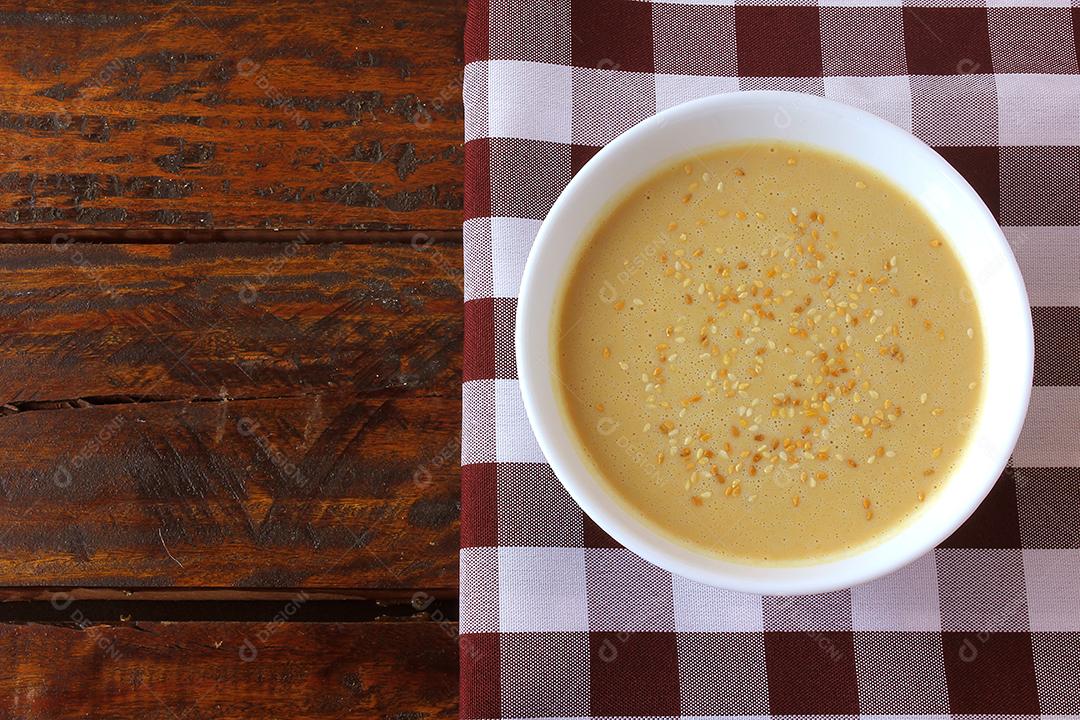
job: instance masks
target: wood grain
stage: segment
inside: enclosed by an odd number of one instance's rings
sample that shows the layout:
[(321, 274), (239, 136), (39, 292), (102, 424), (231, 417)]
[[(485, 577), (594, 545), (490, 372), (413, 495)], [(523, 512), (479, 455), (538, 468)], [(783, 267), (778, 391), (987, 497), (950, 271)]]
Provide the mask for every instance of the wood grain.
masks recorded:
[(296, 242), (272, 244), (0, 246), (0, 400), (21, 409), (39, 407), (41, 402), (83, 398), (91, 404), (124, 399), (205, 399), (293, 397), (339, 390), (356, 394), (458, 394), (462, 329), (460, 247), (364, 246), (313, 246)]
[(427, 622), (273, 624), (253, 623), (132, 623), (113, 626), (82, 624), (74, 618), (70, 627), (39, 625), (0, 625), (0, 651), (8, 660), (0, 674), (0, 717), (31, 720), (94, 717), (176, 720), (199, 718), (222, 720), (281, 717), (308, 719), (358, 717), (403, 720), (448, 720), (457, 716), (458, 655), (455, 624)]
[(0, 11), (0, 228), (94, 228), (136, 233), (146, 229), (456, 229), (460, 227), (462, 147), (461, 64), (465, 0), (392, 0), (360, 4), (339, 0), (312, 5), (302, 0), (279, 0), (271, 5), (249, 2), (122, 2), (51, 0)]
[(461, 262), (459, 251), (396, 245), (299, 245), (286, 254), (279, 245), (213, 243), (205, 245), (0, 246), (0, 393), (0, 585), (132, 587), (287, 587), (446, 591), (456, 585), (460, 434)]
[[(0, 600), (5, 601), (0, 631), (0, 718), (376, 717), (391, 720), (441, 719), (457, 715), (457, 625), (441, 616), (457, 589), (462, 314), (461, 241), (463, 134), (461, 47), (465, 0), (344, 1), (152, 0), (40, 0), (0, 6)], [(272, 606), (293, 622), (211, 622), (257, 618)]]

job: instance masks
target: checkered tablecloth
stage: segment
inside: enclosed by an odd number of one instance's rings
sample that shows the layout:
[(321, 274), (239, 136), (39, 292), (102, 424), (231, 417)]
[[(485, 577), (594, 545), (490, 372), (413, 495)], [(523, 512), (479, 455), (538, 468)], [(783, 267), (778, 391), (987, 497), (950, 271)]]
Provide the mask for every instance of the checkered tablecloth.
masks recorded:
[[(1080, 68), (1080, 9), (1063, 0), (1019, 0), (1024, 6), (999, 6), (1000, 0), (918, 0), (902, 5), (874, 0), (797, 0), (780, 4), (667, 4), (603, 0), (545, 1), (473, 0), (465, 36), (466, 180), (464, 240), (466, 275), (461, 581), (461, 714), (463, 718), (829, 715), (1080, 715)], [(1019, 260), (1034, 308), (1035, 383), (1029, 416), (1009, 467), (976, 515), (942, 546), (891, 577), (845, 591), (794, 600), (716, 590), (658, 570), (612, 541), (567, 497), (532, 437), (519, 393), (513, 347), (515, 300), (526, 255), (544, 215), (570, 178), (600, 147), (642, 119), (684, 101), (710, 94), (751, 89), (793, 90), (821, 95), (872, 111), (930, 143), (970, 181), (995, 213)]]

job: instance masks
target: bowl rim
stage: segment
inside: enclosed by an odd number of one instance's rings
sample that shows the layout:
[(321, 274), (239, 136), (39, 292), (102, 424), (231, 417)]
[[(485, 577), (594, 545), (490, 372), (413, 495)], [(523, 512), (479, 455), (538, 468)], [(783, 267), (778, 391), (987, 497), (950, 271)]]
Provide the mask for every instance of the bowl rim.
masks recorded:
[[(586, 514), (619, 543), (652, 564), (692, 580), (731, 590), (778, 595), (820, 593), (851, 587), (883, 576), (907, 565), (942, 542), (966, 521), (990, 492), (1007, 465), (1025, 419), (1033, 380), (1034, 344), (1030, 305), (1024, 281), (1010, 246), (996, 219), (970, 184), (936, 151), (908, 132), (869, 112), (815, 95), (778, 91), (739, 91), (700, 98), (671, 107), (636, 124), (599, 150), (567, 184), (542, 222), (526, 261), (518, 294), (514, 340), (519, 383), (524, 408), (540, 450), (565, 489)], [(605, 505), (570, 471), (556, 435), (561, 432), (573, 439), (573, 431), (543, 421), (551, 412), (550, 403), (558, 404), (550, 374), (550, 315), (541, 333), (534, 326), (544, 316), (533, 300), (542, 284), (549, 289), (554, 281), (538, 259), (546, 245), (553, 244), (572, 198), (604, 171), (604, 165), (679, 115), (708, 111), (732, 111), (741, 104), (765, 102), (789, 109), (825, 110), (846, 116), (853, 122), (870, 124), (912, 153), (918, 153), (957, 188), (989, 227), (1005, 264), (1007, 277), (1002, 281), (1023, 305), (1020, 321), (1025, 326), (1015, 348), (1027, 374), (1022, 379), (1023, 394), (1013, 399), (1010, 417), (996, 417), (997, 439), (1006, 440), (990, 450), (990, 464), (997, 472), (976, 479), (966, 503), (952, 511), (950, 522), (877, 564), (854, 562), (870, 555), (885, 544), (891, 534), (839, 558), (801, 565), (756, 565), (722, 561), (718, 564), (738, 568), (737, 573), (716, 569), (717, 559), (684, 543), (636, 528), (641, 522), (628, 517), (622, 498)], [(988, 421), (983, 417), (990, 399), (983, 397), (978, 425)], [(607, 487), (600, 492), (613, 500), (616, 493)], [(593, 220), (608, 208), (602, 205), (594, 211)], [(593, 478), (593, 486), (602, 487), (606, 480)], [(650, 173), (642, 172), (634, 179), (643, 181)], [(963, 269), (971, 273), (971, 266), (961, 258)], [(573, 267), (568, 259), (563, 267)]]

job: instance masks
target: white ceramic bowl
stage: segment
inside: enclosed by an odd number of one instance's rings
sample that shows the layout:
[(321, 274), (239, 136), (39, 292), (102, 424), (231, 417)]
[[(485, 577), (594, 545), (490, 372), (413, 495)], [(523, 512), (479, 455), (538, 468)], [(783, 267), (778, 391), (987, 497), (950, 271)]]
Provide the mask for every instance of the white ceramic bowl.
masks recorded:
[[(1025, 417), (1033, 374), (1033, 342), (1030, 312), (1023, 280), (1010, 248), (992, 215), (968, 183), (938, 154), (908, 133), (869, 113), (815, 96), (776, 92), (745, 92), (708, 97), (672, 108), (640, 123), (603, 148), (570, 182), (545, 219), (529, 255), (520, 292), (516, 328), (517, 365), (525, 407), (541, 450), (572, 497), (611, 536), (643, 558), (670, 571), (701, 582), (730, 589), (772, 594), (807, 594), (848, 587), (885, 575), (927, 552), (957, 529), (990, 491), (1007, 462)], [(986, 359), (981, 410), (956, 471), (928, 501), (911, 522), (858, 553), (817, 564), (785, 567), (736, 564), (694, 549), (654, 529), (589, 469), (581, 448), (559, 407), (553, 372), (552, 328), (557, 301), (579, 244), (585, 240), (600, 211), (655, 172), (692, 153), (728, 143), (762, 139), (801, 142), (853, 158), (887, 176), (924, 206), (958, 255), (969, 276), (980, 312)]]

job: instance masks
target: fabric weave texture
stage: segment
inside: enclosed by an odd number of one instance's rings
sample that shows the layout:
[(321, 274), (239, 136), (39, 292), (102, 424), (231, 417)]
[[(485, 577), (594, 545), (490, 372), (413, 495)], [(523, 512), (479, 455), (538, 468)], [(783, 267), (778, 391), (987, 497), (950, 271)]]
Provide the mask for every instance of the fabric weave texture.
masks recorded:
[[(878, 0), (793, 0), (758, 4), (654, 3), (625, 0), (470, 1), (465, 37), (465, 346), (463, 400), (461, 563), (461, 717), (479, 718), (1080, 715), (1080, 9), (1063, 0), (1021, 0), (1022, 8), (995, 0), (917, 0), (900, 5)], [(801, 91), (849, 103), (882, 117), (932, 145), (974, 186), (1003, 227), (1022, 269), (1032, 304), (1036, 349), (1031, 409), (1009, 466), (976, 514), (940, 547), (889, 577), (848, 590), (801, 598), (762, 597), (714, 589), (659, 570), (618, 545), (583, 514), (558, 483), (532, 436), (519, 393), (513, 347), (515, 301), (528, 250), (545, 214), (568, 181), (603, 145), (642, 119), (679, 103), (712, 94), (757, 89)]]

